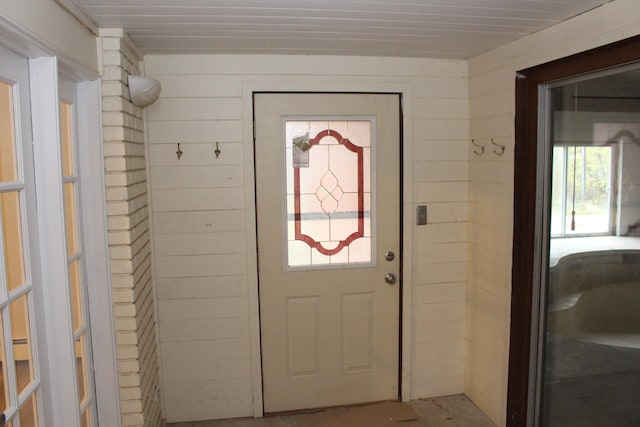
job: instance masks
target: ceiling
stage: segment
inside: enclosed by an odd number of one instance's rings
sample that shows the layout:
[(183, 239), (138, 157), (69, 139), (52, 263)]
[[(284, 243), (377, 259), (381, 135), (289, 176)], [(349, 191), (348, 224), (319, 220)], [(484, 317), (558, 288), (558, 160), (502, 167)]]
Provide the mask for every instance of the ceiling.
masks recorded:
[(312, 54), (389, 56), (467, 59), (491, 49), (553, 25), (603, 4), (611, 0), (56, 0), (62, 4), (72, 2), (98, 26), (104, 28), (124, 28), (145, 54), (215, 53)]

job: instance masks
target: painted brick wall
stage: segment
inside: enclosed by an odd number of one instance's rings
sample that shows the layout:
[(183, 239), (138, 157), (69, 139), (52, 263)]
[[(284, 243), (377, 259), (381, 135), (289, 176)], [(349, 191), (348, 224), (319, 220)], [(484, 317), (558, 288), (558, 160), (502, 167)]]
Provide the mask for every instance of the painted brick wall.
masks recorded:
[[(515, 75), (516, 71), (639, 34), (640, 22), (640, 9), (638, 0), (616, 0), (560, 24), (474, 58), (469, 63), (470, 99), (470, 137), (488, 148), (482, 157), (470, 153), (469, 172), (470, 247), (468, 268), (469, 276), (467, 323), (468, 346), (465, 390), (469, 397), (499, 425), (505, 425), (509, 339), (513, 220), (513, 185), (515, 93)], [(494, 155), (490, 137), (507, 148), (503, 156)]]
[[(165, 415), (169, 421), (253, 416), (253, 400), (249, 292), (251, 273), (248, 269), (252, 248), (247, 245), (246, 213), (248, 201), (244, 170), (254, 166), (244, 157), (247, 125), (244, 114), (243, 85), (256, 80), (303, 84), (310, 88), (323, 83), (342, 84), (346, 91), (363, 82), (382, 89), (392, 82), (410, 87), (412, 120), (410, 145), (413, 189), (407, 209), (414, 213), (416, 204), (429, 204), (429, 225), (412, 228), (412, 278), (411, 397), (415, 398), (460, 393), (464, 391), (466, 278), (468, 225), (467, 219), (468, 103), (467, 62), (402, 58), (357, 58), (312, 56), (182, 55), (145, 55), (145, 74), (161, 81), (163, 88), (159, 101), (147, 108), (152, 205), (155, 278), (159, 310), (158, 315)], [(213, 153), (217, 140), (222, 154), (217, 160)], [(179, 161), (175, 153), (179, 141), (183, 155)]]
[(140, 75), (139, 64), (142, 57), (130, 39), (119, 29), (105, 29), (100, 31), (104, 72), (102, 79), (102, 96), (106, 194), (109, 248), (112, 279), (121, 411), (123, 427), (155, 427), (161, 425), (160, 403), (157, 399), (155, 391), (159, 381), (153, 295), (151, 281), (151, 258), (146, 170), (142, 110), (130, 103), (127, 86), (127, 75)]

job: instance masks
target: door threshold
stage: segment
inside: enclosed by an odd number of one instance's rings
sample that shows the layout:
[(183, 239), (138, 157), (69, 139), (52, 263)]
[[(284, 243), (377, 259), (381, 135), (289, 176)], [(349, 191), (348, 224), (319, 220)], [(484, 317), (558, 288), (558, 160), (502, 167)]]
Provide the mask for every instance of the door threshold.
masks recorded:
[(390, 400), (385, 400), (356, 403), (344, 405), (329, 406), (316, 408), (309, 408), (293, 410), (285, 411), (264, 413), (263, 417), (271, 417), (291, 415), (309, 414), (322, 412), (324, 411), (336, 409), (345, 409), (362, 407), (367, 406), (374, 405), (387, 402), (400, 402), (400, 399)]

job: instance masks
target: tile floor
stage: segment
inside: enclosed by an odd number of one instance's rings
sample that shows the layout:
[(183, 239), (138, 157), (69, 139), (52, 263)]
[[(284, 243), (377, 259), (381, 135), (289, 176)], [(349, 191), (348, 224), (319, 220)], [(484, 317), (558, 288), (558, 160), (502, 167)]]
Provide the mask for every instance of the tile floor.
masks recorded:
[[(449, 396), (419, 400), (409, 402), (420, 418), (428, 423), (429, 427), (495, 427), (495, 424), (464, 395)], [(301, 418), (306, 416), (303, 414), (287, 415), (261, 418), (257, 419), (246, 418), (242, 419), (189, 422), (170, 424), (166, 427), (297, 427)]]

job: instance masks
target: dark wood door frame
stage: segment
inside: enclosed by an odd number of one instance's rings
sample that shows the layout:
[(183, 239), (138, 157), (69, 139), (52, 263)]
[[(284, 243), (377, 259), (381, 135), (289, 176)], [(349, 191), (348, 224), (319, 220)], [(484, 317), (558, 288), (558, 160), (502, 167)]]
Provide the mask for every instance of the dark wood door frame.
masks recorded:
[(538, 92), (540, 85), (567, 78), (635, 62), (640, 61), (640, 35), (631, 38), (518, 72), (516, 82), (515, 146), (513, 248), (510, 345), (507, 404), (507, 427), (525, 427), (527, 422), (531, 352), (531, 341), (534, 292), (534, 246), (535, 242), (537, 178), (538, 134)]

